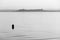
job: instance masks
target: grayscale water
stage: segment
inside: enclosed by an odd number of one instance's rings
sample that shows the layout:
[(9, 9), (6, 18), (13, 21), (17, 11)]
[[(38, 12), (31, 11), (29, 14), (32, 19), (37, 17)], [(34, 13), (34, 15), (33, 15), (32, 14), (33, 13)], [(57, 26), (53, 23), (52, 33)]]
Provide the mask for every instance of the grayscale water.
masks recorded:
[[(60, 38), (60, 12), (0, 12), (0, 40), (59, 40)], [(14, 24), (15, 28), (13, 31), (11, 27), (13, 27), (11, 25)]]

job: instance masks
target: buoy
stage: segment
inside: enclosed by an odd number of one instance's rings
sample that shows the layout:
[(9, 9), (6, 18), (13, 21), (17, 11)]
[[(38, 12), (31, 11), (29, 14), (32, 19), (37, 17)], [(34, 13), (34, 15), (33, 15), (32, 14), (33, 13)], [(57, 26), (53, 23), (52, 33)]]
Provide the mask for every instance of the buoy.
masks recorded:
[(12, 30), (14, 30), (14, 24), (12, 24)]

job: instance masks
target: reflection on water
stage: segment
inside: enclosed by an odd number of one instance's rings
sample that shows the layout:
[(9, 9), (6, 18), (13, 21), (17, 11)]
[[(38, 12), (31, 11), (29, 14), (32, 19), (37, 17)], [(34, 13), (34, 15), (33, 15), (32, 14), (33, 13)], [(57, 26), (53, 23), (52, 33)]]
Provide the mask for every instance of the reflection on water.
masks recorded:
[(39, 39), (41, 38), (37, 39), (36, 37), (36, 39), (33, 37), (25, 37), (28, 35), (16, 35), (14, 36), (7, 37), (3, 38), (0, 38), (0, 40), (60, 40), (60, 37), (49, 38), (45, 38)]
[(0, 40), (59, 40), (60, 38), (60, 37), (53, 37), (41, 38), (40, 37), (38, 38), (32, 36), (26, 35), (21, 34), (20, 36), (20, 34), (8, 36), (9, 35), (6, 35), (10, 33), (0, 33)]

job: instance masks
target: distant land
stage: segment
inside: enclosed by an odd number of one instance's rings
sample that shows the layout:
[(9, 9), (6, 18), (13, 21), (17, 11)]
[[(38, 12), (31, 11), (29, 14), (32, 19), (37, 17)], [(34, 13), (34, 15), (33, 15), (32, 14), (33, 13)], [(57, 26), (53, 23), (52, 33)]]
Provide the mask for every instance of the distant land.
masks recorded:
[(60, 12), (60, 10), (50, 10), (38, 9), (19, 9), (17, 10), (0, 10), (0, 12)]

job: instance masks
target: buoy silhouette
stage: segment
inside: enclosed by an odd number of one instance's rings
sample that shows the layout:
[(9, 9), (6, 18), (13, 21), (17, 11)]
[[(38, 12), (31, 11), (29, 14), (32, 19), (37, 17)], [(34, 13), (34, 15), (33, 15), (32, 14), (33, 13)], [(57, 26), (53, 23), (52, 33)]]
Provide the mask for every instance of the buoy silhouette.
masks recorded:
[(14, 24), (12, 24), (12, 30), (14, 30)]

